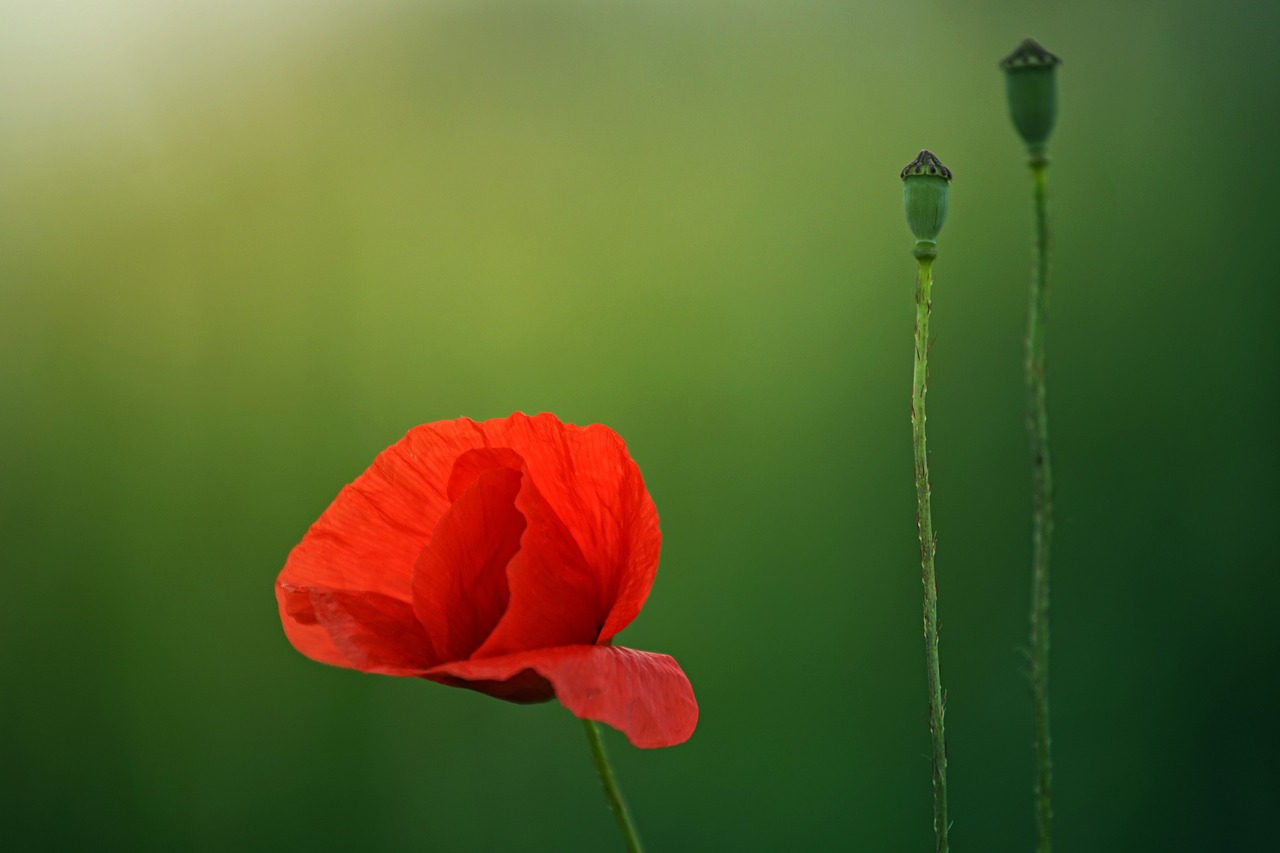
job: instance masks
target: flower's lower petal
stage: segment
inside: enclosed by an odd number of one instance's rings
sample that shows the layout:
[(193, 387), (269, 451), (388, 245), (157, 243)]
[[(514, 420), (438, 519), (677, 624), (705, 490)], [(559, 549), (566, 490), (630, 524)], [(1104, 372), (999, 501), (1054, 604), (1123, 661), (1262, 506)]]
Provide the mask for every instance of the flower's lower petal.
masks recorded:
[[(320, 661), (373, 673), (407, 676), (420, 675), (439, 659), (432, 650), (431, 643), (409, 604), (389, 596), (280, 583), (279, 588), (286, 632), (290, 632), (291, 624), (298, 634), (289, 633), (289, 637), (300, 651)], [(328, 644), (321, 642), (316, 627), (327, 635)], [(299, 644), (299, 635), (307, 645)]]
[(463, 686), (513, 701), (537, 701), (502, 694), (514, 679), (523, 688), (536, 689), (543, 678), (563, 705), (579, 718), (601, 721), (623, 732), (634, 746), (645, 748), (668, 747), (687, 741), (697, 725), (698, 709), (691, 685), (676, 661), (670, 656), (618, 647), (581, 645), (539, 649), (500, 656), (449, 663), (431, 669), (424, 677), (456, 686)]
[[(549, 681), (532, 669), (524, 669), (509, 677), (504, 676), (464, 678), (448, 674), (454, 664), (446, 664), (432, 670), (425, 678), (444, 685), (469, 689), (492, 697), (519, 704), (534, 704), (546, 702), (555, 698), (555, 690)], [(485, 659), (492, 661), (506, 658)]]

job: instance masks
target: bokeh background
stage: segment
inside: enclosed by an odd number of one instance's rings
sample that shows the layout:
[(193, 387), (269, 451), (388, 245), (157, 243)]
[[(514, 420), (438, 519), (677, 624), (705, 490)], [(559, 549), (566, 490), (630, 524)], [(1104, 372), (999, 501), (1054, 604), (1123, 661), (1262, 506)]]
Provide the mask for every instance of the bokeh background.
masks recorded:
[(908, 414), (914, 274), (897, 170), (930, 146), (957, 174), (936, 272), (930, 422), (956, 850), (1030, 850), (1031, 719), (1025, 677), (1030, 501), (1020, 357), (1031, 237), (1029, 175), (1005, 113), (999, 59), (1029, 34), (1065, 58), (1050, 178), (1056, 238), (1050, 340), (1052, 432), (1059, 488), (1052, 657), (1060, 850), (1260, 850), (1274, 840), (1277, 562), (1277, 228), (1280, 5), (1251, 0), (1039, 3), (598, 0), (91, 2), (3, 0), (0, 26), (0, 837), (6, 850), (618, 850), (577, 723), (557, 704), (520, 708), (462, 690), (323, 667), (296, 654), (280, 631), (271, 585), (288, 551), (343, 485), (413, 424), (541, 411), (618, 429), (641, 466), (664, 521), (664, 560), (646, 610), (619, 640), (677, 656), (700, 696), (701, 727), (685, 746), (643, 753), (607, 733), (625, 787), (652, 850), (931, 850), (929, 768)]

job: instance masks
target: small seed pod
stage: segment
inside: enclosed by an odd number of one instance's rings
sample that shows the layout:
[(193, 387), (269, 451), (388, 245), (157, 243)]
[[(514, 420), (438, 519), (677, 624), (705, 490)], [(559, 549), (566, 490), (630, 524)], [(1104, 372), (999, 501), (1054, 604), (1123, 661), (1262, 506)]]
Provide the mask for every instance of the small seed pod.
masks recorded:
[(1050, 134), (1056, 118), (1056, 68), (1061, 62), (1060, 58), (1047, 50), (1033, 39), (1027, 38), (1010, 54), (1001, 61), (1000, 66), (1005, 70), (1007, 95), (1011, 117), (1017, 131), (1033, 155), (1043, 155)]
[(917, 242), (917, 255), (923, 249), (931, 249), (930, 255), (936, 254), (936, 240), (947, 215), (949, 196), (949, 183), (953, 177), (951, 172), (930, 150), (921, 150), (918, 156), (901, 171), (904, 189), (904, 206), (907, 223)]

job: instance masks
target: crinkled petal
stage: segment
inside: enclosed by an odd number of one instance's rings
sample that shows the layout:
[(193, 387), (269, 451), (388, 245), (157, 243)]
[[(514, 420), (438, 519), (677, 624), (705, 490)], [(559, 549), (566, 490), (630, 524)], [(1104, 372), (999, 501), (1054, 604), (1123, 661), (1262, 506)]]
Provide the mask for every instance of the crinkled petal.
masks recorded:
[[(413, 610), (442, 660), (459, 660), (467, 658), (486, 640), (508, 607), (507, 565), (518, 550), (527, 523), (514, 504), (522, 479), (520, 471), (505, 467), (477, 468), (466, 487), (442, 518), (414, 567), (413, 590)], [(462, 459), (472, 461), (491, 452), (482, 450), (465, 453)]]
[(290, 554), (279, 578), (280, 582), (342, 590), (377, 592), (410, 602), (413, 565), (451, 502), (446, 492), (455, 461), (468, 450), (485, 446), (486, 438), (478, 425), (468, 419), (421, 425), (378, 455), (367, 470), (343, 489)]
[[(317, 654), (294, 641), (299, 650), (318, 660), (373, 673), (408, 676), (419, 675), (441, 659), (432, 650), (430, 639), (414, 615), (410, 605), (395, 598), (377, 593), (355, 592), (281, 583), (279, 589), (283, 597), (283, 608), (290, 617), (285, 623), (287, 632), (290, 621), (303, 628), (317, 627), (324, 631), (330, 642), (316, 647)], [(328, 654), (331, 648), (338, 656)]]
[[(542, 500), (572, 538), (585, 566), (594, 574), (600, 602), (607, 612), (595, 640), (605, 643), (639, 614), (656, 574), (661, 540), (656, 509), (645, 487), (638, 468), (629, 455), (620, 436), (602, 425), (579, 427), (565, 424), (546, 413), (531, 417), (520, 414), (480, 425), (490, 446), (512, 448), (523, 458), (528, 474)], [(512, 606), (519, 600), (513, 585)]]
[[(634, 746), (645, 748), (673, 746), (688, 740), (697, 725), (698, 708), (690, 683), (673, 657), (614, 646), (570, 646), (532, 650), (508, 655), (443, 664), (425, 673), (427, 678), (456, 686), (464, 686), (506, 699), (500, 690), (514, 679), (525, 687), (539, 685), (530, 673), (545, 680), (561, 703), (578, 717), (603, 722), (623, 732)], [(537, 701), (527, 695), (512, 701)]]
[(526, 523), (517, 552), (505, 569), (510, 599), (505, 613), (489, 637), (474, 653), (475, 657), (499, 656), (529, 649), (594, 644), (606, 620), (610, 604), (603, 589), (601, 574), (583, 556), (573, 535), (543, 498), (527, 472), (514, 505)]
[(300, 599), (285, 592), (288, 586), (377, 593), (411, 603), (414, 565), (451, 501), (447, 491), (456, 460), (467, 451), (485, 446), (487, 440), (480, 426), (467, 418), (418, 426), (377, 456), (369, 468), (341, 492), (291, 552), (277, 580), (277, 596), (286, 636), (298, 650), (317, 661), (342, 666), (354, 666), (325, 629), (314, 621), (301, 620), (288, 612), (290, 600), (297, 606)]

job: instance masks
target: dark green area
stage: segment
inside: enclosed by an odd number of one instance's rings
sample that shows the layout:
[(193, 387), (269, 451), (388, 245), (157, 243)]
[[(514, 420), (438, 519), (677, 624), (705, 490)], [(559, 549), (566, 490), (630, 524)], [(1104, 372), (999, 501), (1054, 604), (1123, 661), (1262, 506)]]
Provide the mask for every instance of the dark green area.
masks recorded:
[[(605, 733), (651, 850), (928, 850), (933, 836), (909, 417), (914, 272), (897, 171), (926, 146), (956, 173), (935, 271), (929, 426), (955, 850), (1031, 849), (1031, 715), (1025, 672), (1030, 497), (1020, 360), (1031, 249), (1030, 184), (996, 62), (1028, 34), (1064, 58), (1049, 180), (1056, 229), (1048, 349), (1057, 502), (1053, 674), (1058, 844), (1063, 851), (1263, 850), (1274, 839), (1277, 557), (1277, 277), (1268, 248), (1280, 225), (1280, 182), (1269, 160), (1280, 121), (1280, 7), (1244, 2), (1025, 4), (718, 2), (584, 2), (378, 4), (340, 21), (300, 4), (265, 33), (165, 16), (95, 35), (70, 15), (0, 67), (0, 497), (0, 839), (12, 850), (604, 850), (620, 848), (577, 723), (560, 706), (515, 707), (470, 692), (322, 667), (291, 650), (278, 625), (271, 585), (288, 551), (342, 485), (417, 422), (541, 410), (618, 429), (641, 466), (664, 521), (664, 560), (647, 609), (619, 642), (675, 655), (695, 683), (703, 717), (688, 745), (644, 753)], [(17, 45), (28, 23), (17, 11), (0, 28)]]

